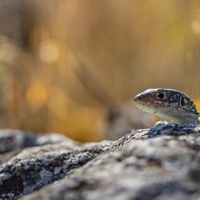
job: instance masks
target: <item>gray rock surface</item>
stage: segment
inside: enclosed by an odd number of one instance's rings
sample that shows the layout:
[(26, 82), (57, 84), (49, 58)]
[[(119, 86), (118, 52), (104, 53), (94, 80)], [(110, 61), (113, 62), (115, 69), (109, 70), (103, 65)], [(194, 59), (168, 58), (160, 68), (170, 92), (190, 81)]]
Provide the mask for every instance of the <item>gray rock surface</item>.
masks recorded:
[[(199, 186), (200, 182), (200, 127), (195, 124), (183, 124), (177, 123), (160, 127), (133, 131), (116, 141), (105, 141), (98, 143), (80, 144), (62, 136), (62, 141), (58, 140), (54, 143), (48, 144), (48, 142), (40, 143), (40, 146), (34, 145), (22, 148), (21, 151), (0, 166), (0, 199), (15, 199), (20, 198), (24, 200), (43, 199), (41, 200), (74, 199), (147, 199), (182, 199), (195, 199), (200, 198), (200, 190)], [(51, 137), (49, 136), (35, 136), (37, 142), (40, 137)]]
[[(64, 177), (72, 170), (80, 167), (106, 150), (111, 148), (112, 142), (103, 142), (96, 144), (88, 144), (82, 145), (68, 138), (58, 134), (40, 135), (35, 135), (18, 131), (8, 130), (2, 130), (0, 133), (1, 153), (1, 157), (5, 156), (7, 161), (0, 166), (0, 199), (17, 199), (19, 196), (27, 194), (46, 185)], [(14, 156), (10, 158), (11, 154)]]
[(42, 145), (58, 143), (65, 141), (65, 144), (68, 140), (68, 145), (70, 142), (71, 146), (71, 147), (75, 147), (78, 143), (71, 140), (70, 139), (58, 134), (51, 134), (45, 135), (40, 134), (36, 135), (32, 134), (29, 132), (24, 132), (16, 130), (4, 129), (6, 130), (0, 130), (0, 164), (8, 160), (15, 155), (25, 148), (36, 146), (42, 146)]

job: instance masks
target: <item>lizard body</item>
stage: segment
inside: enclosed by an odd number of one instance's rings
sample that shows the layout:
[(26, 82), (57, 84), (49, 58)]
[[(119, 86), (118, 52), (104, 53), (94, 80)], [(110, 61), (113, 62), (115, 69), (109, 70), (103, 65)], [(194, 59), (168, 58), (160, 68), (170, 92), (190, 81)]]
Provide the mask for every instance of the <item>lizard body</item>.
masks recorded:
[(164, 121), (168, 123), (180, 122), (185, 123), (199, 123), (198, 112), (195, 105), (191, 99), (186, 95), (182, 92), (177, 90), (161, 88), (153, 89), (150, 88), (139, 94), (134, 98), (134, 102), (138, 108), (149, 113), (155, 114), (159, 117)]

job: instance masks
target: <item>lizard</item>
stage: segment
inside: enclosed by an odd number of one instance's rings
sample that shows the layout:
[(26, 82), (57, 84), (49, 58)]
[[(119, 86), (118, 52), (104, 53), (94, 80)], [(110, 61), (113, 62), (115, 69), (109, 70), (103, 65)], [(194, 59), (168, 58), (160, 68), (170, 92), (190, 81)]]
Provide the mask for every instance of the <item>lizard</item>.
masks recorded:
[(150, 88), (135, 96), (134, 101), (135, 105), (142, 110), (148, 113), (154, 114), (159, 117), (163, 121), (159, 121), (153, 126), (158, 126), (166, 124), (178, 122), (185, 123), (200, 123), (200, 119), (198, 117), (199, 112), (198, 112), (194, 103), (191, 98), (190, 98), (185, 94), (179, 90), (163, 88), (159, 88), (153, 89), (154, 88)]

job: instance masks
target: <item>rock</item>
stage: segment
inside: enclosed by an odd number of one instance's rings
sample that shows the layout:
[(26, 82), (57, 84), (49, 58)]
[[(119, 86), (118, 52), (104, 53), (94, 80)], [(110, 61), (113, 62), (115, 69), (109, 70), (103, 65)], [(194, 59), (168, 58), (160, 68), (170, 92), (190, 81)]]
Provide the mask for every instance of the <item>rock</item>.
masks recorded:
[[(200, 127), (195, 124), (184, 124), (176, 123), (150, 129), (143, 129), (134, 131), (128, 134), (116, 141), (105, 141), (98, 143), (79, 144), (72, 141), (73, 145), (69, 145), (68, 139), (52, 144), (47, 143), (41, 146), (34, 146), (24, 149), (5, 163), (0, 166), (0, 199), (16, 199), (20, 197), (24, 200), (43, 199), (41, 200), (74, 199), (137, 199), (182, 199), (196, 199), (200, 197), (200, 191), (199, 187), (200, 179)], [(37, 138), (45, 136), (37, 136)]]
[(4, 129), (6, 130), (0, 130), (0, 164), (7, 161), (8, 160), (13, 156), (17, 154), (22, 150), (27, 147), (40, 146), (47, 144), (52, 144), (62, 142), (64, 141), (70, 143), (72, 148), (73, 147), (78, 144), (78, 143), (63, 136), (59, 134), (51, 134), (45, 135), (40, 134), (36, 135), (29, 132), (24, 132), (16, 130)]
[[(2, 145), (3, 152), (8, 152), (12, 151), (18, 154), (14, 156), (8, 161), (0, 166), (0, 197), (3, 199), (7, 199), (11, 197), (15, 199), (19, 196), (27, 194), (31, 192), (57, 180), (62, 178), (72, 170), (78, 168), (82, 166), (89, 161), (93, 159), (98, 155), (110, 147), (111, 142), (104, 142), (97, 144), (85, 144), (84, 146), (78, 143), (73, 141), (68, 138), (61, 135), (56, 134), (44, 135), (39, 135), (39, 136), (23, 133), (19, 131), (4, 130), (1, 133), (0, 141)], [(9, 148), (6, 149), (5, 141), (9, 142), (10, 140)]]

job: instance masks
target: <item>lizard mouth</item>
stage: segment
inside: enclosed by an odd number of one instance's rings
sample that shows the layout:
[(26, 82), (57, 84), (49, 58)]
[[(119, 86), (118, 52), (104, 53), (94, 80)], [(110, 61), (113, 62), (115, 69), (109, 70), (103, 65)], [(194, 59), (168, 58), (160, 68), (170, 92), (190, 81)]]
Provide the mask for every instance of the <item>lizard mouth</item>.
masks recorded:
[(152, 105), (150, 103), (146, 102), (142, 103), (142, 102), (136, 100), (135, 102), (134, 100), (135, 105), (140, 109), (148, 113), (157, 113), (156, 108), (152, 107)]

